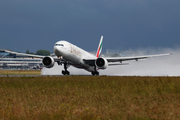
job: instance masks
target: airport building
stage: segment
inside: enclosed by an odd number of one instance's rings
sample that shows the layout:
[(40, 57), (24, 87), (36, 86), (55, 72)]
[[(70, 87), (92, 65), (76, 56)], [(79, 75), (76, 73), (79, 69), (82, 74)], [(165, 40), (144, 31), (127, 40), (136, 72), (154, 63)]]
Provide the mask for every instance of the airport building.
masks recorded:
[(29, 57), (15, 54), (9, 53), (2, 49), (0, 49), (0, 69), (41, 69), (42, 67), (42, 59)]

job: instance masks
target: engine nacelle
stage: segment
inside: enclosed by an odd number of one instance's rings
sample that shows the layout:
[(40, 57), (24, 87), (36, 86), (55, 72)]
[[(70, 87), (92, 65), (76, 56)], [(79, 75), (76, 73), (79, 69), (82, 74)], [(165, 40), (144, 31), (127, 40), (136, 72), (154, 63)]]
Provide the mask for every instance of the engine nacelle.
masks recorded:
[(108, 65), (108, 61), (104, 58), (98, 58), (95, 62), (96, 67), (98, 67), (100, 69), (106, 69)]
[(45, 57), (44, 57), (42, 61), (43, 65), (47, 68), (52, 68), (53, 67), (55, 62), (53, 58), (49, 56)]

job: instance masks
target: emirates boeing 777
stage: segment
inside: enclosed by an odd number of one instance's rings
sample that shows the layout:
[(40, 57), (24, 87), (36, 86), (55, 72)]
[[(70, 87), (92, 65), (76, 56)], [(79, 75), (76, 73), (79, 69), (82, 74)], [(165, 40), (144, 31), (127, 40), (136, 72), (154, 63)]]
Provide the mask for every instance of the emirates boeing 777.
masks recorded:
[[(92, 75), (99, 75), (98, 69), (105, 69), (109, 66), (114, 65), (122, 65), (122, 63), (123, 61), (134, 60), (138, 61), (138, 59), (144, 59), (152, 57), (169, 55), (172, 53), (153, 55), (142, 56), (124, 57), (108, 57), (110, 58), (102, 57), (100, 56), (102, 49), (103, 36), (101, 36), (99, 44), (96, 55), (94, 55), (68, 42), (63, 40), (61, 41), (56, 42), (54, 46), (54, 52), (57, 57), (46, 56), (34, 55), (27, 54), (14, 52), (6, 50), (6, 52), (23, 55), (32, 57), (41, 58), (42, 58), (42, 62), (45, 68), (52, 68), (57, 61), (58, 65), (64, 65), (64, 70), (62, 70), (62, 74), (65, 75), (70, 75), (70, 72), (66, 69), (71, 65), (77, 68), (84, 69), (90, 72), (91, 72)], [(117, 64), (111, 64), (114, 62), (120, 62)]]

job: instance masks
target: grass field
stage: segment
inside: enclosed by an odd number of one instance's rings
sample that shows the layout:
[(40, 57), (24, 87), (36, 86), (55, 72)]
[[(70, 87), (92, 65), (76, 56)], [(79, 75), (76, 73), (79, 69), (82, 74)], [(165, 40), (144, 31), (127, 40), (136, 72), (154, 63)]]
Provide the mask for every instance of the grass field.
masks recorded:
[(0, 73), (0, 75), (41, 75), (41, 71), (39, 70), (1, 70)]
[(60, 77), (0, 77), (0, 120), (11, 119), (48, 119), (46, 120), (53, 119), (83, 119), (81, 120), (88, 119), (86, 120), (95, 119), (105, 119), (109, 120), (120, 119), (124, 120), (129, 119), (141, 119), (145, 120), (156, 119), (180, 119), (180, 77), (136, 77), (94, 76), (64, 76)]

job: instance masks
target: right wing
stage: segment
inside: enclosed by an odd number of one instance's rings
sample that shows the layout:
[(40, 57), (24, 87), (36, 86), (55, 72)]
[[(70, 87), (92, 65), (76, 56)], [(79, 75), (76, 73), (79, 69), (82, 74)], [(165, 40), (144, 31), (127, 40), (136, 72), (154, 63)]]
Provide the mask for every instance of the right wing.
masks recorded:
[[(44, 57), (48, 57), (46, 56), (36, 55), (23, 53), (15, 52), (7, 50), (4, 51), (12, 54), (15, 54), (23, 56), (26, 56), (34, 58), (39, 58), (43, 59)], [(70, 64), (72, 64), (64, 59), (57, 58), (55, 57), (51, 57), (55, 60), (54, 61), (58, 63), (58, 65), (61, 65), (68, 62)]]
[(38, 55), (28, 54), (15, 52), (7, 50), (4, 51), (6, 52), (19, 55), (32, 57), (35, 58), (44, 58), (45, 56)]

